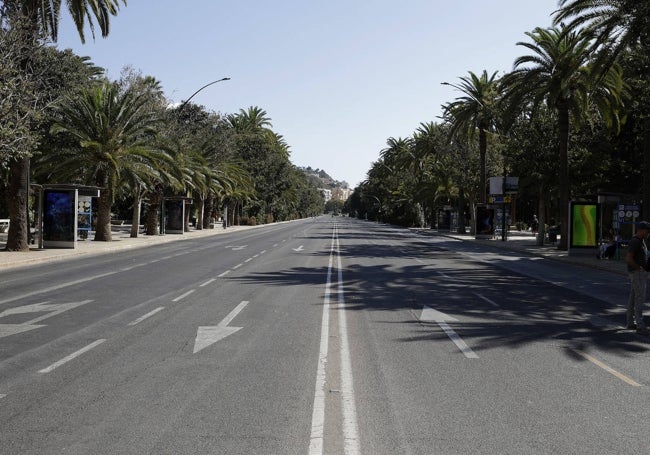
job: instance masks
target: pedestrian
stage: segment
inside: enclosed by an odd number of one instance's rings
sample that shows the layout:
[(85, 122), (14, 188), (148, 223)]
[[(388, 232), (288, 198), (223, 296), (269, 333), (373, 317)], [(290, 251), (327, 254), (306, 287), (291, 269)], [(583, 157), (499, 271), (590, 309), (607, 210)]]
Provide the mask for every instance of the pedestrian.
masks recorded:
[(630, 293), (628, 301), (626, 317), (627, 329), (636, 329), (637, 333), (649, 334), (643, 319), (643, 307), (646, 296), (647, 275), (648, 263), (647, 248), (645, 240), (650, 231), (650, 223), (642, 221), (637, 224), (636, 232), (628, 244), (628, 251), (626, 255), (626, 263), (631, 285)]
[(533, 215), (533, 219), (530, 224), (532, 233), (534, 236), (537, 232), (539, 227), (539, 222), (536, 215)]

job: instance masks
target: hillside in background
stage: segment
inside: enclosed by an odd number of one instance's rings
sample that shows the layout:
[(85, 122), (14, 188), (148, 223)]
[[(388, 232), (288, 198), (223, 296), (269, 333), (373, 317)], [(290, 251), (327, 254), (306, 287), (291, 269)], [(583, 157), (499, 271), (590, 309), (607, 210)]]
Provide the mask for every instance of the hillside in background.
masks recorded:
[(325, 197), (326, 201), (335, 200), (345, 201), (350, 195), (352, 191), (349, 187), (348, 183), (344, 181), (338, 181), (332, 178), (326, 171), (309, 167), (300, 167), (299, 169), (303, 171), (310, 182), (318, 188), (321, 189)]

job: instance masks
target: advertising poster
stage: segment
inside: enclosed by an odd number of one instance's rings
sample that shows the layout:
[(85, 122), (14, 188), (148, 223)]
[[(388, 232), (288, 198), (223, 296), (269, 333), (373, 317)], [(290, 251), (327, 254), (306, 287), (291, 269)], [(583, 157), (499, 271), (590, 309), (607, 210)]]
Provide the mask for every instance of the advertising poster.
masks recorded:
[(495, 213), (494, 209), (487, 206), (477, 206), (476, 217), (476, 237), (491, 237), (494, 233), (494, 227)]
[(165, 213), (166, 217), (165, 224), (165, 231), (171, 233), (177, 233), (175, 232), (183, 233), (184, 229), (184, 201), (182, 200), (167, 199), (165, 202)]
[(77, 217), (75, 195), (75, 191), (63, 190), (44, 190), (44, 197), (43, 238), (44, 242), (55, 242), (54, 246), (62, 246), (65, 244), (57, 245), (56, 243), (61, 242), (68, 242), (73, 246), (75, 241), (76, 217)]
[(571, 203), (571, 222), (570, 226), (571, 230), (570, 236), (571, 242), (571, 247), (597, 247), (597, 241), (598, 206), (594, 203)]

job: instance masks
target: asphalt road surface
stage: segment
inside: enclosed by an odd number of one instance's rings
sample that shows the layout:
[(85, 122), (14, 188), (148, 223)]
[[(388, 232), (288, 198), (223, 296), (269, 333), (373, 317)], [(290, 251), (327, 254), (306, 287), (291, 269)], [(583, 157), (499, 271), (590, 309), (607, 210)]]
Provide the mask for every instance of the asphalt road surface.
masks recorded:
[(627, 286), (620, 276), (368, 222), (336, 217), (321, 217), (224, 235), (163, 244), (148, 248), (0, 272), (0, 454), (12, 454), (642, 454), (650, 453), (649, 338), (621, 329)]

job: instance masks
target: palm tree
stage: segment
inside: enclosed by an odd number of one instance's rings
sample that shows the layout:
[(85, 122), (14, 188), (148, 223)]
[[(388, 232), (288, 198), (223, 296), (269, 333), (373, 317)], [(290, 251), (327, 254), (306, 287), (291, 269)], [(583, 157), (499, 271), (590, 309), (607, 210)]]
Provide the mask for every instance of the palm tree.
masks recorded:
[(486, 203), (486, 180), (487, 168), (486, 164), (487, 144), (487, 134), (494, 128), (496, 103), (498, 102), (499, 89), (497, 75), (497, 71), (490, 75), (484, 70), (480, 77), (470, 71), (468, 77), (460, 77), (461, 83), (457, 85), (447, 83), (443, 85), (449, 85), (461, 91), (464, 95), (443, 106), (443, 116), (451, 125), (450, 135), (455, 136), (462, 134), (473, 138), (478, 130), (480, 162), (480, 193), (479, 203)]
[[(560, 9), (556, 12), (554, 20), (556, 24), (567, 21), (567, 30), (583, 29), (594, 37), (592, 48), (601, 50), (599, 62), (601, 73), (607, 71), (626, 49), (638, 49), (645, 55), (646, 61), (650, 61), (650, 3), (646, 1), (634, 0), (559, 0)], [(644, 158), (643, 187), (643, 213), (646, 218), (650, 215), (650, 116), (648, 112), (642, 112), (639, 117), (644, 124), (644, 132), (642, 153)]]
[(592, 45), (594, 49), (603, 47), (612, 52), (611, 57), (616, 57), (627, 48), (642, 47), (650, 57), (650, 5), (647, 1), (633, 0), (559, 0), (560, 9), (555, 13), (554, 24), (558, 25), (568, 20), (567, 29), (572, 31), (583, 29), (594, 37)]
[(153, 149), (149, 144), (152, 140), (160, 119), (158, 113), (150, 109), (148, 96), (140, 90), (127, 90), (121, 93), (116, 84), (107, 81), (80, 94), (66, 97), (55, 109), (56, 118), (52, 128), (53, 134), (68, 133), (79, 142), (80, 150), (60, 154), (57, 158), (60, 162), (60, 167), (64, 169), (73, 163), (91, 177), (96, 185), (103, 188), (99, 200), (97, 229), (95, 239), (101, 241), (111, 241), (110, 213), (120, 175), (125, 168), (134, 169), (142, 164), (143, 160), (154, 161)]
[[(39, 40), (51, 39), (57, 41), (61, 4), (61, 0), (5, 0), (0, 7), (0, 20), (7, 21), (9, 27), (25, 27), (24, 42), (25, 55), (21, 66), (26, 74), (29, 70), (29, 57)], [(28, 238), (28, 208), (27, 197), (29, 189), (30, 157), (28, 153), (26, 156), (11, 160), (9, 164), (9, 183), (8, 188), (10, 225), (6, 247), (7, 251), (25, 251), (29, 249)], [(82, 42), (85, 42), (84, 29), (87, 19), (93, 38), (95, 37), (94, 18), (98, 24), (102, 38), (109, 34), (110, 16), (115, 16), (119, 9), (120, 0), (67, 0), (66, 3)], [(125, 6), (127, 0), (122, 0)]]
[[(526, 34), (532, 39), (532, 43), (520, 42), (516, 44), (526, 47), (533, 53), (515, 59), (513, 71), (505, 77), (503, 83), (513, 106), (521, 106), (528, 99), (534, 107), (543, 101), (557, 113), (559, 164), (558, 176), (561, 232), (560, 249), (568, 249), (568, 206), (570, 193), (568, 155), (569, 135), (571, 120), (577, 125), (593, 104), (599, 107), (608, 104), (615, 112), (620, 106), (620, 86), (613, 69), (607, 78), (595, 78), (592, 70), (591, 35), (552, 26), (552, 28), (538, 28)], [(609, 99), (609, 103), (604, 103), (598, 99)]]

